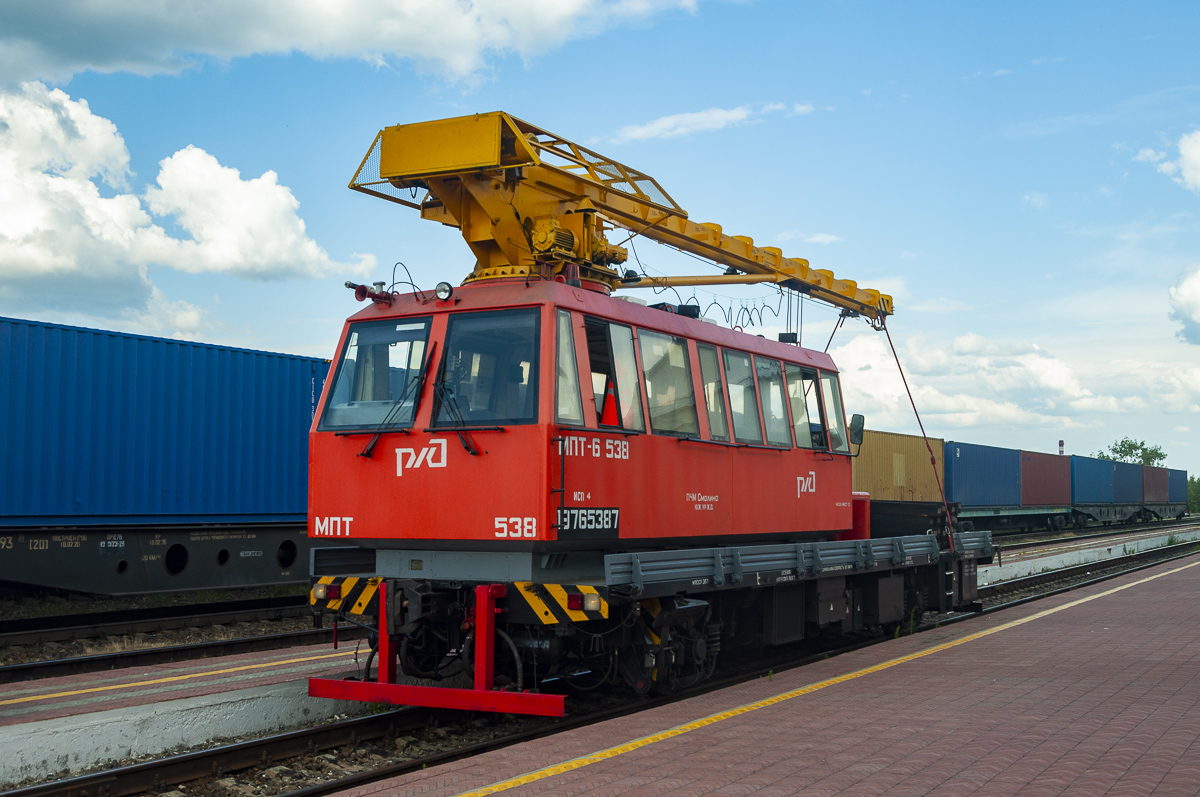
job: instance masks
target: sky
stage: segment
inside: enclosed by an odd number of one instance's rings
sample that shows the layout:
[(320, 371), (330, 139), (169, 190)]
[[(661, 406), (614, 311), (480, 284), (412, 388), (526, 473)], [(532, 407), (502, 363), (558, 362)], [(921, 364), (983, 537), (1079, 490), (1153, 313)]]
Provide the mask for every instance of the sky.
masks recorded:
[[(1200, 7), (1194, 3), (731, 2), (727, 0), (376, 0), (354, 4), (255, 0), (155, 3), (62, 1), (0, 4), (0, 315), (331, 357), (344, 319), (359, 309), (344, 281), (390, 281), (394, 263), (404, 262), (419, 287), (462, 280), (474, 264), (457, 231), (420, 220), (415, 212), (345, 188), (379, 128), (389, 125), (502, 109), (654, 176), (695, 221), (707, 221), (896, 297), (889, 331), (927, 433), (948, 439), (1043, 451), (1091, 454), (1125, 435), (1164, 447), (1168, 466), (1200, 473)], [(804, 302), (803, 343), (830, 352), (842, 370), (848, 412), (863, 412), (869, 428), (914, 433), (918, 428), (886, 336), (853, 319), (834, 332), (836, 310)], [(749, 286), (694, 292), (709, 317), (772, 337), (784, 328), (773, 288)], [(634, 240), (638, 260), (649, 274), (711, 273), (711, 268), (647, 240)]]

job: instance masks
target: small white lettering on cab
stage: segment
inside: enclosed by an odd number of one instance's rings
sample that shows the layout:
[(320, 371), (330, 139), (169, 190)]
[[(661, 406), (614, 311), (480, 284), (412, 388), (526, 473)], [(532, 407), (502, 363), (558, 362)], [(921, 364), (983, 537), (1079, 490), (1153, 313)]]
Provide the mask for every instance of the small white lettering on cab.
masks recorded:
[(352, 517), (332, 517), (318, 517), (314, 518), (314, 536), (350, 536), (350, 525), (354, 518)]

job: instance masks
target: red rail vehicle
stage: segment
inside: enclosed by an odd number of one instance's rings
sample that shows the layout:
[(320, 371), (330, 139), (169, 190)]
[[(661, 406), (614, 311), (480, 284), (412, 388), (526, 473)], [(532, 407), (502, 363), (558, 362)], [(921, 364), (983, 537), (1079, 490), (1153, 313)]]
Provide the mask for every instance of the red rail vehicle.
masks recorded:
[[(544, 688), (547, 680), (582, 688), (622, 682), (639, 693), (691, 684), (712, 675), (722, 646), (747, 643), (782, 644), (815, 635), (895, 626), (914, 608), (946, 610), (975, 601), (975, 565), (993, 552), (987, 532), (870, 539), (867, 495), (851, 493), (851, 448), (861, 441), (862, 417), (846, 422), (836, 367), (829, 355), (719, 327), (699, 317), (697, 306), (647, 305), (611, 296), (619, 288), (765, 282), (820, 298), (882, 327), (892, 299), (710, 225), (693, 223), (652, 178), (502, 113), (385, 128), (377, 137), (350, 187), (413, 207), (424, 217), (460, 228), (476, 257), (475, 269), (462, 286), (402, 294), (350, 284), (370, 305), (347, 321), (311, 434), (309, 534), (323, 543), (312, 556), (313, 607), (369, 625), (377, 671), (363, 680), (312, 679), (310, 694), (344, 699), (552, 715), (564, 712), (564, 695)], [(605, 236), (617, 226), (707, 259), (726, 273), (699, 277), (648, 278), (620, 269), (625, 251)], [(435, 685), (453, 672), (471, 676), (473, 689)]]

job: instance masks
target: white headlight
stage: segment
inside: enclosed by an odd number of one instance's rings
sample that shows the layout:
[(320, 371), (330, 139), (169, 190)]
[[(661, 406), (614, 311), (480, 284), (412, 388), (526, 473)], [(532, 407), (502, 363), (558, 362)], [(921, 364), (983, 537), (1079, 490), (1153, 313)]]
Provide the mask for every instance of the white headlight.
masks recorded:
[(585, 593), (583, 596), (583, 607), (585, 611), (593, 612), (597, 612), (601, 611), (601, 595), (594, 593)]
[(441, 282), (436, 285), (434, 292), (437, 299), (444, 301), (448, 300), (453, 294), (453, 288), (448, 282)]

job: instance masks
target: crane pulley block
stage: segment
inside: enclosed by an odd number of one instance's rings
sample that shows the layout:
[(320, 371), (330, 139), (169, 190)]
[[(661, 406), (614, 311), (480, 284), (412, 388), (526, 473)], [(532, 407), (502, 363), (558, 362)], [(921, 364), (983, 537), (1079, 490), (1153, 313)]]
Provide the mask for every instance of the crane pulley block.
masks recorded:
[[(728, 236), (718, 224), (693, 222), (654, 178), (505, 113), (497, 112), (388, 127), (379, 132), (348, 187), (419, 210), (422, 217), (458, 228), (475, 255), (477, 263), (467, 281), (501, 278), (552, 278), (575, 273), (588, 286), (605, 291), (622, 288), (770, 282), (818, 298), (879, 325), (893, 310), (892, 297), (836, 277), (831, 271), (811, 268), (807, 259), (785, 257), (777, 247), (757, 247), (749, 236)], [(722, 275), (629, 278), (614, 268), (627, 261), (626, 249), (608, 241), (605, 232), (616, 227), (674, 247), (724, 268)]]

